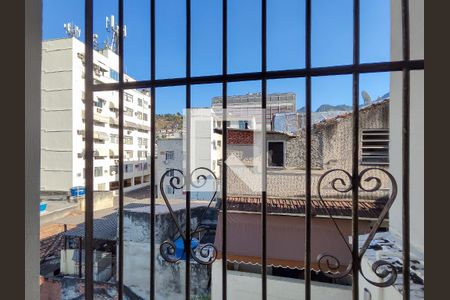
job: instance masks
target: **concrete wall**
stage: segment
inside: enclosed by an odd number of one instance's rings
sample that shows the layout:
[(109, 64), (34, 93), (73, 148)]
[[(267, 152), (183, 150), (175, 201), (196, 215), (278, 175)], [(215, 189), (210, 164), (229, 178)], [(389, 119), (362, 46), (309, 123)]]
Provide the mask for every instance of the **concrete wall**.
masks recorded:
[[(411, 71), (410, 112), (411, 119), (410, 126), (410, 218), (411, 245), (419, 251), (424, 252), (424, 71)], [(399, 192), (396, 200), (390, 211), (390, 230), (401, 237), (402, 229), (402, 135), (402, 72), (391, 73), (391, 112), (390, 119), (391, 127), (390, 150), (391, 163), (390, 170), (398, 182)], [(424, 0), (415, 0), (410, 2), (411, 59), (424, 58)], [(391, 25), (392, 34), (391, 39), (391, 60), (401, 59), (402, 52), (401, 47), (401, 11), (399, 1), (391, 1), (392, 20)]]
[(25, 283), (25, 300), (32, 300), (39, 299), (39, 218), (40, 158), (40, 111), (41, 99), (40, 95), (41, 53), (42, 0), (36, 0), (34, 1), (25, 1), (25, 100), (25, 197), (24, 201), (25, 215), (25, 234), (24, 238), (25, 248), (24, 252), (25, 270), (23, 270)]
[(72, 109), (72, 91), (73, 87), (72, 82), (73, 61), (72, 56), (73, 39), (64, 39), (49, 43), (43, 43), (42, 56), (42, 72), (41, 95), (42, 99), (41, 114), (41, 190), (63, 190), (68, 191), (72, 185), (72, 150), (73, 146), (72, 135), (73, 124)]
[[(136, 294), (145, 299), (149, 299), (150, 265), (150, 241), (149, 222), (150, 218), (148, 208), (141, 210), (125, 210), (124, 215), (124, 284)], [(178, 235), (172, 219), (168, 213), (158, 214), (156, 216), (155, 238), (156, 264), (155, 281), (157, 299), (181, 299), (184, 294), (184, 285), (185, 263), (181, 261), (177, 263), (170, 263), (165, 261), (159, 254), (161, 243), (168, 239), (172, 240)], [(191, 269), (192, 283), (192, 294), (197, 296), (206, 295), (209, 290), (208, 285), (210, 272), (207, 266), (200, 265), (196, 263), (191, 263)], [(197, 220), (203, 208), (192, 208), (192, 226), (196, 226)], [(176, 210), (175, 214), (179, 222), (184, 226), (184, 210)]]
[[(261, 276), (257, 274), (227, 270), (227, 295), (229, 299), (234, 299), (257, 300), (261, 299)], [(279, 300), (301, 299), (305, 292), (304, 287), (304, 281), (299, 279), (283, 278), (268, 275), (267, 280), (267, 287), (268, 299)], [(333, 284), (329, 284), (316, 282), (312, 282), (311, 287), (312, 298), (316, 300), (327, 300), (331, 299), (338, 300), (346, 300), (351, 299), (351, 287)], [(213, 300), (222, 299), (221, 272), (222, 267), (221, 260), (217, 260), (213, 265), (212, 291), (211, 298)]]

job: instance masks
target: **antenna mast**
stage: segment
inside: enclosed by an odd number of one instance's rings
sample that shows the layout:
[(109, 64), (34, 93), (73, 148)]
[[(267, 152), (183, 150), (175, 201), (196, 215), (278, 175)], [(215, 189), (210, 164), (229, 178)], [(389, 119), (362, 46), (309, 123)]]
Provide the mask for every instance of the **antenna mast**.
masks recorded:
[[(109, 16), (111, 17), (106, 17), (105, 27), (108, 34), (107, 38), (105, 42), (105, 46), (106, 48), (111, 50), (116, 53), (118, 52), (118, 44), (119, 30), (119, 26), (115, 24), (115, 19), (114, 15)], [(123, 36), (125, 39), (126, 35), (126, 25), (124, 25), (123, 28)]]
[(79, 27), (77, 26), (72, 22), (68, 23), (66, 23), (64, 24), (64, 28), (68, 37), (73, 38), (71, 37), (79, 38), (81, 33), (81, 31)]

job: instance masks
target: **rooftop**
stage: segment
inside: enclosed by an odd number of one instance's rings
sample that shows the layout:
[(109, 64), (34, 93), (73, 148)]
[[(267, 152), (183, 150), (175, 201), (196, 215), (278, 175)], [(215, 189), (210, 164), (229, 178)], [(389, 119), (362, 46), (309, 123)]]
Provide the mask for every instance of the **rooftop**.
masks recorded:
[[(327, 210), (335, 217), (346, 218), (351, 218), (352, 214), (352, 201), (339, 199), (325, 199), (323, 202), (319, 200), (312, 200), (312, 216), (318, 216), (329, 217)], [(267, 211), (269, 214), (288, 215), (304, 215), (306, 202), (305, 199), (293, 198), (274, 198), (267, 198)], [(227, 207), (229, 211), (250, 212), (261, 212), (261, 197), (255, 196), (233, 196), (229, 195), (227, 199)], [(381, 201), (359, 200), (359, 217), (362, 219), (377, 219), (384, 207), (385, 202)]]

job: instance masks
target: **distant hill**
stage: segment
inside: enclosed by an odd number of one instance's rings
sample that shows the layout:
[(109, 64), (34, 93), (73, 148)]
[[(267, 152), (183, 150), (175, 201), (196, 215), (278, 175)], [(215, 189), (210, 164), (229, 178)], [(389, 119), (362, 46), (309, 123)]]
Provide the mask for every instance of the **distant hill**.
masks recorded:
[[(320, 112), (339, 111), (350, 111), (352, 110), (352, 106), (347, 105), (343, 104), (339, 105), (335, 105), (323, 104), (316, 110), (316, 112)], [(306, 107), (302, 107), (296, 111), (300, 112), (304, 112), (306, 111)]]
[(155, 122), (156, 128), (156, 130), (168, 129), (181, 130), (183, 125), (183, 116), (179, 113), (175, 114), (158, 114), (157, 113)]

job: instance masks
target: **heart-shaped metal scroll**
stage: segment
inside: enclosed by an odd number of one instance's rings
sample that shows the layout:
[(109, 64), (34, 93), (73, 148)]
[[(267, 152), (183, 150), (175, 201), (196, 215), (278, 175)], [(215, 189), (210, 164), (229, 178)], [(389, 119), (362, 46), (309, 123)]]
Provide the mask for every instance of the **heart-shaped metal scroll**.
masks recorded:
[[(367, 278), (359, 264), (362, 258), (366, 252), (387, 215), (397, 195), (397, 184), (395, 179), (389, 172), (384, 169), (378, 168), (367, 168), (360, 172), (356, 181), (360, 189), (366, 192), (374, 192), (379, 190), (382, 186), (382, 182), (380, 178), (375, 176), (369, 176), (363, 180), (364, 175), (370, 171), (377, 170), (387, 175), (392, 186), (391, 193), (382, 210), (363, 245), (359, 251), (358, 256), (358, 262), (350, 261), (344, 271), (340, 271), (341, 264), (338, 258), (330, 254), (320, 254), (317, 259), (320, 270), (327, 276), (331, 278), (343, 278), (351, 273), (353, 264), (357, 262), (359, 271), (364, 278), (373, 285), (380, 287), (387, 287), (395, 283), (397, 276), (397, 271), (391, 263), (383, 260), (379, 260), (373, 263), (372, 268), (375, 275), (380, 278), (381, 282), (374, 281)], [(333, 190), (341, 193), (345, 193), (351, 191), (353, 187), (352, 183), (353, 179), (350, 173), (341, 169), (335, 169), (325, 172), (320, 178), (318, 184), (318, 192), (319, 198), (323, 205), (326, 211), (347, 247), (351, 254), (353, 251), (339, 227), (336, 221), (326, 205), (321, 192), (322, 183), (325, 177), (332, 173), (337, 172), (343, 173), (348, 181), (341, 177), (335, 177), (330, 183)], [(363, 186), (363, 181), (367, 183), (371, 182), (375, 182), (374, 186), (367, 188)], [(327, 269), (322, 268), (325, 263)], [(342, 187), (336, 186), (338, 182)]]
[[(163, 174), (160, 180), (160, 191), (162, 196), (171, 216), (172, 220), (177, 228), (178, 233), (182, 240), (184, 246), (189, 245), (191, 248), (193, 244), (192, 241), (194, 234), (200, 234), (203, 232), (208, 231), (201, 225), (207, 211), (210, 207), (217, 194), (218, 183), (216, 175), (210, 169), (203, 167), (199, 167), (192, 171), (189, 178), (185, 178), (183, 171), (176, 169), (169, 169)], [(164, 184), (166, 177), (170, 177), (168, 180), (171, 187), (175, 190), (183, 189), (186, 185), (187, 180), (189, 183), (189, 189), (194, 188), (198, 189), (204, 187), (208, 182), (208, 177), (212, 178), (213, 188), (213, 194), (209, 201), (207, 207), (203, 209), (198, 222), (194, 229), (190, 233), (190, 240), (188, 241), (184, 230), (178, 221), (164, 189)], [(212, 264), (216, 260), (217, 254), (217, 248), (211, 243), (201, 243), (201, 237), (199, 243), (191, 250), (191, 258), (198, 263), (206, 265)], [(167, 261), (173, 263), (180, 261), (183, 257), (183, 255), (177, 255), (177, 245), (171, 240), (167, 240), (160, 244), (160, 255)], [(185, 221), (189, 222), (192, 220), (187, 220)]]

